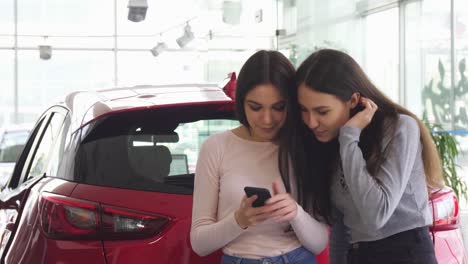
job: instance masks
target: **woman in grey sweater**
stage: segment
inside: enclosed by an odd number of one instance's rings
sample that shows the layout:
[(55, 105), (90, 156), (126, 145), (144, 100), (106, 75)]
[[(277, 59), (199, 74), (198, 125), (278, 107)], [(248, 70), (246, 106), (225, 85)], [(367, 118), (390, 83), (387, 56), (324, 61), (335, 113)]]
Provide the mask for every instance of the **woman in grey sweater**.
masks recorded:
[[(298, 87), (291, 100), (295, 100), (299, 119), (289, 120), (290, 136), (283, 140), (281, 146), (282, 155), (291, 157), (298, 180), (300, 201), (304, 208), (309, 208), (313, 214), (331, 225), (330, 242), (330, 264), (349, 264), (420, 263), (428, 264), (437, 263), (428, 227), (432, 222), (428, 201), (428, 189), (442, 186), (441, 169), (437, 151), (428, 131), (420, 120), (408, 110), (390, 100), (374, 86), (360, 67), (348, 54), (334, 50), (320, 50), (310, 55), (300, 66), (296, 74)], [(287, 173), (288, 168), (283, 168), (282, 172)]]

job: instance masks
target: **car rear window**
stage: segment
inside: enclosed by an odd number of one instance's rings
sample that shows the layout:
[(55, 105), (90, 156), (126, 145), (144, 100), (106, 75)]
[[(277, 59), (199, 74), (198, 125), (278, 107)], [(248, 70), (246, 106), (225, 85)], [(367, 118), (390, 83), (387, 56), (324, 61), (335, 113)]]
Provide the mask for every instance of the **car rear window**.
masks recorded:
[(232, 111), (220, 110), (218, 106), (204, 105), (176, 107), (168, 109), (154, 109), (123, 113), (106, 117), (91, 124), (86, 128), (77, 152), (76, 151), (74, 176), (75, 180), (80, 182), (97, 185), (147, 191), (153, 191), (184, 194), (191, 194), (193, 190), (193, 180), (198, 155), (201, 145), (209, 135), (233, 128), (239, 125), (238, 121), (234, 119)]

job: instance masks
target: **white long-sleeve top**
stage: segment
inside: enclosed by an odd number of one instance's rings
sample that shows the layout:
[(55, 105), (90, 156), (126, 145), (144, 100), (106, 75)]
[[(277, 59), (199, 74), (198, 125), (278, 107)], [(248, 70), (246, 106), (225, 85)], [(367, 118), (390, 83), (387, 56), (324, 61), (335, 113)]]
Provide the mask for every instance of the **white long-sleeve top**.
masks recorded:
[[(280, 255), (292, 251), (302, 245), (313, 253), (318, 254), (324, 249), (328, 241), (327, 227), (313, 218), (298, 205), (298, 211), (296, 217), (288, 222), (277, 223), (272, 219), (243, 230), (237, 223), (234, 216), (235, 211), (239, 208), (241, 200), (244, 195), (244, 187), (248, 186), (268, 188), (272, 194), (272, 183), (276, 180), (281, 183), (281, 188), (285, 189), (278, 167), (278, 146), (270, 142), (258, 142), (246, 140), (239, 137), (231, 131), (225, 131), (211, 136), (203, 143), (197, 163), (195, 178), (192, 223), (190, 236), (192, 247), (196, 253), (202, 256), (207, 255), (221, 248), (228, 255), (255, 259)], [(291, 189), (295, 191), (294, 180), (291, 184)]]

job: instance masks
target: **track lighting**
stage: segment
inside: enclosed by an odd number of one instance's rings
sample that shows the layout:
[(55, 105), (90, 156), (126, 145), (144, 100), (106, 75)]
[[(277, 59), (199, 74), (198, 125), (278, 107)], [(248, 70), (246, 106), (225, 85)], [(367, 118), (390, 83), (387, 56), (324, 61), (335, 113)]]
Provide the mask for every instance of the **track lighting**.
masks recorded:
[(157, 45), (150, 50), (153, 56), (155, 56), (155, 57), (162, 53), (162, 52), (168, 48), (167, 44), (163, 42), (159, 42)]
[(178, 38), (177, 39), (176, 41), (178, 45), (182, 48), (186, 46), (188, 43), (194, 39), (194, 35), (189, 24), (187, 22), (187, 24), (184, 28), (184, 32), (182, 36)]
[(41, 45), (40, 44), (39, 49), (40, 54), (39, 54), (41, 59), (45, 60), (49, 60), (51, 58), (52, 52), (52, 47), (49, 45)]
[(129, 0), (128, 6), (127, 6), (129, 10), (128, 16), (128, 20), (135, 22), (139, 22), (144, 20), (146, 15), (147, 9), (148, 7), (147, 0)]

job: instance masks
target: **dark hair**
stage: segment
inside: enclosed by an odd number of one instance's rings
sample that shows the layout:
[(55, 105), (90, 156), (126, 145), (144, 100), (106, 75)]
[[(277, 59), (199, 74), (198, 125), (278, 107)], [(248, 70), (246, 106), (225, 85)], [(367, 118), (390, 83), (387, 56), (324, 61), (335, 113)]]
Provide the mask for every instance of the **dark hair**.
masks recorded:
[[(280, 94), (286, 100), (286, 116), (294, 116), (297, 114), (289, 112), (291, 108), (289, 104), (292, 102), (289, 98), (291, 92), (295, 90), (296, 81), (295, 78), (295, 69), (291, 62), (281, 53), (277, 51), (260, 50), (251, 56), (242, 67), (239, 73), (236, 86), (236, 109), (237, 117), (241, 124), (250, 129), (245, 112), (244, 105), (246, 95), (258, 85), (270, 84), (277, 88)], [(290, 187), (289, 174), (282, 174), (283, 181), (287, 191), (290, 192)], [(286, 130), (290, 127), (286, 122), (279, 132), (278, 139), (285, 138), (281, 135), (287, 134)], [(282, 172), (281, 165), (284, 160), (279, 154), (279, 168)]]
[[(373, 176), (378, 171), (385, 158), (389, 144), (382, 152), (382, 143), (385, 135), (392, 135), (395, 131), (399, 113), (413, 117), (418, 122), (421, 133), (421, 138), (423, 145), (423, 157), (426, 175), (426, 180), (429, 186), (436, 187), (441, 185), (441, 175), (440, 163), (435, 146), (428, 131), (424, 125), (413, 113), (393, 102), (380, 91), (370, 80), (355, 60), (344, 52), (328, 49), (324, 49), (312, 53), (299, 67), (296, 74), (297, 87), (303, 83), (307, 88), (320, 92), (334, 95), (343, 101), (348, 101), (354, 93), (358, 93), (362, 96), (370, 99), (378, 106), (378, 110), (374, 115), (372, 121), (361, 133), (359, 145), (363, 153), (369, 173)], [(310, 207), (316, 217), (323, 217), (329, 224), (331, 220), (330, 191), (331, 175), (338, 164), (339, 147), (337, 139), (327, 143), (319, 143), (310, 131), (304, 125), (296, 123), (297, 131), (289, 141), (291, 147), (286, 147), (288, 153), (297, 153), (297, 157), (293, 161), (298, 180), (300, 202)], [(296, 103), (292, 107), (298, 108), (297, 90), (292, 95), (291, 104)], [(361, 109), (360, 106), (352, 110), (350, 114), (352, 116)], [(296, 141), (303, 141), (303, 144), (293, 143)]]
[(251, 56), (242, 67), (239, 73), (236, 86), (236, 109), (237, 117), (241, 124), (248, 128), (250, 128), (245, 114), (244, 103), (246, 95), (254, 88), (259, 85), (267, 84), (271, 84), (277, 88), (283, 98), (287, 101), (290, 91), (295, 87), (295, 71), (294, 67), (288, 59), (284, 55), (277, 51), (260, 50)]

